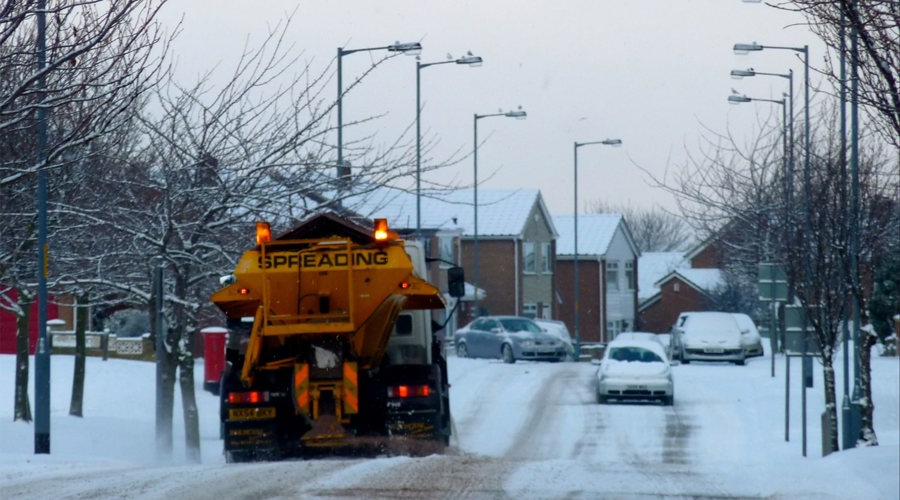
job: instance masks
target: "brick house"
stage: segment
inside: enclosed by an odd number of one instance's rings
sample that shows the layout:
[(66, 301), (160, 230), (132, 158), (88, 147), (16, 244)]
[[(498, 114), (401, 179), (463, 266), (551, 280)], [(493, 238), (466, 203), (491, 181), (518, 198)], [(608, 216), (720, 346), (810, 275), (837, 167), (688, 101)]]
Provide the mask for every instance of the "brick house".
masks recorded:
[[(620, 214), (591, 214), (578, 216), (578, 237), (579, 311), (578, 334), (582, 342), (606, 342), (622, 331), (634, 330), (638, 316), (637, 301), (638, 258), (640, 254), (625, 220)], [(557, 268), (558, 296), (561, 301), (559, 318), (565, 322), (575, 337), (574, 290), (574, 216), (553, 216), (554, 223), (560, 235), (557, 244)]]
[[(348, 208), (364, 218), (385, 217), (393, 229), (408, 238), (417, 237), (425, 241), (429, 255), (459, 264), (465, 269), (468, 294), (464, 297), (457, 319), (458, 324), (465, 324), (477, 315), (504, 314), (549, 318), (556, 318), (555, 244), (557, 234), (539, 189), (478, 190), (478, 264), (476, 277), (474, 191), (462, 190), (424, 194), (421, 200), (421, 229), (416, 236), (416, 199), (414, 193), (390, 188), (380, 188), (347, 203)], [(447, 264), (433, 263), (431, 279), (440, 279), (438, 270)]]
[(641, 267), (647, 275), (641, 282), (639, 313), (641, 330), (659, 333), (667, 333), (681, 312), (703, 310), (708, 309), (708, 294), (722, 283), (720, 267), (722, 251), (720, 240), (710, 237), (678, 258), (679, 254), (670, 252), (644, 255)]

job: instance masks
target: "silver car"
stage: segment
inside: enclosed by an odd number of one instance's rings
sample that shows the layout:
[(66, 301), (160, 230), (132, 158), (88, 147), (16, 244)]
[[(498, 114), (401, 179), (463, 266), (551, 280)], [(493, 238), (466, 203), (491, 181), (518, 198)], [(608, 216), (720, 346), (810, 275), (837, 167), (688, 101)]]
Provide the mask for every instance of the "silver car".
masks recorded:
[(695, 361), (727, 361), (744, 366), (746, 358), (740, 329), (732, 314), (723, 312), (691, 312), (681, 314), (686, 318), (673, 329), (672, 336), (677, 336), (680, 349), (679, 359), (685, 364)]
[(545, 331), (531, 319), (517, 316), (484, 316), (476, 319), (456, 332), (455, 337), (457, 357), (490, 358), (498, 358), (507, 363), (513, 363), (517, 360), (534, 360), (565, 361), (567, 354), (565, 344), (557, 337)]
[(670, 365), (662, 345), (654, 340), (637, 340), (617, 338), (608, 344), (597, 372), (597, 403), (604, 404), (612, 400), (629, 400), (660, 401), (665, 405), (674, 405), (674, 385)]

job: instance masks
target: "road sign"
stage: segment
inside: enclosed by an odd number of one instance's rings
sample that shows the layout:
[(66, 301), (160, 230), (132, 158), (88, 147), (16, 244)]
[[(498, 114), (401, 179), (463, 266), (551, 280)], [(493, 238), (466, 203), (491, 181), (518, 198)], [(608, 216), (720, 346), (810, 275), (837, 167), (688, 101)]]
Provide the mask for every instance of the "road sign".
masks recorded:
[(771, 263), (758, 263), (758, 288), (759, 300), (764, 301), (788, 301), (788, 286), (786, 270), (783, 265)]
[(785, 352), (789, 355), (803, 355), (805, 342), (805, 353), (812, 356), (821, 356), (821, 351), (815, 331), (812, 325), (808, 320), (802, 306), (785, 306)]

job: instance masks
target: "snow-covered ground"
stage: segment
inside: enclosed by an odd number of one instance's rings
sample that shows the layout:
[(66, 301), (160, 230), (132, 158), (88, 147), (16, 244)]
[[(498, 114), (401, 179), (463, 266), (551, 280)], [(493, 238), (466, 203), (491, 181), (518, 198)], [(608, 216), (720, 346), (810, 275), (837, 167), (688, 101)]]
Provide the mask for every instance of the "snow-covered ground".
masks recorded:
[[(0, 463), (0, 498), (505, 498), (821, 498), (900, 499), (900, 358), (874, 357), (876, 422), (880, 447), (851, 450), (821, 457), (820, 415), (823, 410), (821, 368), (816, 364), (815, 387), (807, 391), (808, 457), (801, 457), (800, 361), (792, 360), (790, 442), (784, 440), (784, 358), (777, 358), (777, 376), (770, 378), (770, 358), (754, 358), (747, 366), (695, 363), (675, 367), (675, 407), (648, 405), (596, 405), (593, 393), (594, 366), (586, 363), (519, 363), (508, 365), (492, 360), (449, 359), (455, 434), (452, 447), (445, 456), (356, 458), (228, 465), (221, 455), (216, 397), (199, 391), (203, 464), (185, 464), (180, 408), (176, 408), (173, 461), (161, 464), (155, 455), (155, 367), (149, 363), (89, 358), (83, 418), (68, 416), (73, 364), (71, 356), (52, 357), (51, 455), (34, 455), (34, 426), (12, 421), (14, 356), (1, 355), (0, 362)], [(202, 359), (195, 373), (202, 374)]]

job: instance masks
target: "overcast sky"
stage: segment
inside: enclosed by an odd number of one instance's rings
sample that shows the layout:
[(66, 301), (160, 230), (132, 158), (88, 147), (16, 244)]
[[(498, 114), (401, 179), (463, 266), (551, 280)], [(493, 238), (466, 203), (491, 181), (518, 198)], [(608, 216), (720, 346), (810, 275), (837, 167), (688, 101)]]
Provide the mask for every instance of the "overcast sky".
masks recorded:
[[(440, 139), (432, 155), (440, 160), (459, 150), (470, 152), (473, 144), (473, 115), (508, 111), (520, 105), (529, 115), (524, 121), (496, 117), (478, 120), (479, 140), (478, 161), (480, 188), (539, 188), (552, 214), (573, 213), (573, 143), (620, 137), (624, 147), (589, 146), (579, 149), (578, 194), (580, 212), (592, 200), (646, 207), (674, 207), (670, 195), (650, 188), (636, 164), (661, 176), (683, 164), (687, 150), (696, 151), (704, 126), (720, 132), (728, 127), (745, 138), (769, 112), (782, 113), (779, 107), (764, 102), (731, 106), (725, 101), (733, 88), (751, 97), (778, 99), (787, 86), (786, 79), (763, 77), (733, 81), (729, 76), (730, 69), (754, 67), (757, 71), (783, 73), (795, 69), (795, 112), (802, 110), (802, 61), (790, 50), (770, 50), (744, 56), (733, 55), (732, 46), (736, 42), (781, 46), (810, 45), (812, 65), (821, 65), (824, 47), (803, 25), (799, 15), (737, 0), (479, 0), (412, 0), (376, 2), (369, 0), (311, 0), (299, 1), (195, 0), (169, 3), (162, 19), (169, 23), (184, 14), (183, 32), (174, 47), (182, 77), (189, 78), (215, 63), (229, 69), (248, 36), (251, 43), (260, 41), (266, 30), (296, 8), (289, 39), (316, 68), (325, 69), (334, 59), (338, 45), (348, 49), (388, 45), (396, 41), (421, 41), (423, 63), (444, 61), (448, 52), (457, 58), (469, 50), (486, 60), (480, 69), (447, 64), (422, 70), (422, 133)], [(397, 57), (380, 67), (344, 100), (344, 123), (380, 113), (389, 114), (378, 125), (386, 142), (415, 121), (415, 63), (413, 57)], [(423, 181), (472, 183), (472, 157), (451, 168), (430, 174)], [(361, 52), (343, 57), (344, 85), (365, 71), (373, 56)], [(365, 136), (364, 130), (345, 130), (344, 143)]]

